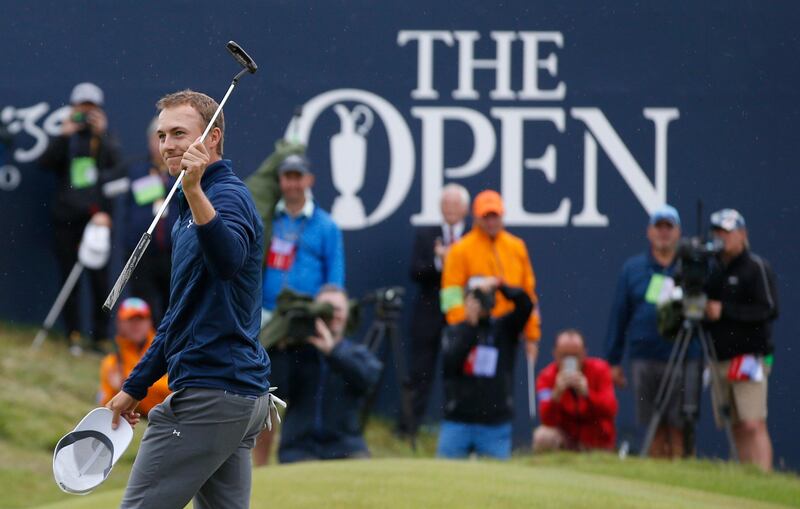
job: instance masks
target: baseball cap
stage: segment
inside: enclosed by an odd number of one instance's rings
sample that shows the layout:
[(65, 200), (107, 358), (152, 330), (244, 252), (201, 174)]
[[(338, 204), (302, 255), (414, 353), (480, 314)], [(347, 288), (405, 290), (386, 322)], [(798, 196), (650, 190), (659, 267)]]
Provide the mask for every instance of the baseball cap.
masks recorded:
[(678, 211), (674, 207), (665, 204), (659, 207), (651, 214), (649, 222), (650, 225), (654, 225), (661, 221), (666, 221), (671, 223), (676, 226), (681, 226), (680, 217)]
[(111, 429), (112, 411), (107, 408), (96, 408), (82, 419), (75, 429), (60, 439), (54, 451), (53, 462), (53, 471), (55, 480), (60, 489), (66, 493), (83, 495), (89, 493), (107, 478), (112, 468), (131, 442), (133, 435), (133, 430), (127, 421), (122, 418), (116, 430)]
[(727, 208), (714, 212), (711, 216), (710, 221), (712, 228), (722, 229), (729, 232), (746, 227), (745, 220), (741, 214), (736, 210)]
[(293, 154), (286, 157), (278, 167), (278, 173), (283, 174), (290, 171), (295, 171), (304, 174), (311, 173), (309, 161), (304, 156)]
[(502, 216), (504, 213), (504, 207), (502, 198), (499, 193), (493, 190), (484, 190), (476, 196), (473, 202), (473, 214), (477, 217), (483, 217), (490, 213), (494, 213)]
[(122, 320), (128, 320), (136, 317), (147, 318), (151, 317), (151, 311), (149, 305), (142, 299), (135, 297), (129, 297), (122, 302), (119, 308), (117, 316)]
[(83, 82), (75, 86), (72, 91), (70, 98), (70, 103), (73, 105), (84, 103), (91, 103), (102, 107), (104, 100), (104, 92), (96, 85), (89, 82)]

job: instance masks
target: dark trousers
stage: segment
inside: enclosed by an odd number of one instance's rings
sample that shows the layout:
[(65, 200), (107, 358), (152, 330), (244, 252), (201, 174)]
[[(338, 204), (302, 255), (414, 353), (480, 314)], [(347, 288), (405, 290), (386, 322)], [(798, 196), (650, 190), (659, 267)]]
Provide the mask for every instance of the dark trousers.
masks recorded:
[(405, 397), (410, 398), (410, 405), (413, 410), (413, 422), (407, 423), (402, 423), (403, 430), (415, 434), (425, 414), (436, 373), (437, 358), (441, 349), (441, 334), (445, 323), (444, 319), (440, 313), (423, 313), (429, 316), (423, 318), (421, 313), (415, 313), (413, 318), (414, 324), (412, 328), (409, 361), (409, 373), (404, 385)]
[[(84, 222), (55, 224), (54, 228), (55, 242), (55, 253), (61, 275), (61, 284), (63, 285), (77, 260), (78, 250), (86, 223)], [(101, 309), (109, 291), (107, 266), (97, 270), (83, 269), (88, 276), (90, 284), (92, 328), (90, 334), (95, 342), (109, 337), (109, 318)], [(78, 284), (65, 304), (63, 313), (67, 336), (73, 332), (80, 332), (80, 309), (79, 302), (80, 286)]]
[[(166, 311), (169, 301), (171, 264), (171, 256), (169, 251), (161, 251), (151, 244), (140, 261), (129, 283), (130, 287), (129, 295), (140, 298), (147, 302), (151, 309), (154, 326), (158, 326)], [(127, 260), (132, 253), (128, 253)]]

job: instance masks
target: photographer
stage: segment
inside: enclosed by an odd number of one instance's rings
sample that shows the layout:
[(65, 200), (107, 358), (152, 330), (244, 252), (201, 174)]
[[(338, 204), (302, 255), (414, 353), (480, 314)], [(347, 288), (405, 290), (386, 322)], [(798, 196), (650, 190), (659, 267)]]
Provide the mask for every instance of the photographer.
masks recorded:
[(707, 292), (709, 300), (706, 307), (706, 315), (710, 323), (709, 328), (718, 358), (715, 368), (722, 384), (721, 401), (715, 401), (715, 408), (730, 406), (733, 425), (734, 438), (741, 462), (755, 464), (767, 472), (772, 469), (772, 447), (766, 424), (767, 410), (767, 380), (771, 367), (773, 350), (771, 322), (778, 317), (778, 298), (775, 277), (768, 263), (758, 256), (750, 252), (745, 220), (735, 209), (724, 209), (712, 214), (710, 221), (714, 235), (723, 242), (723, 248), (718, 257), (720, 264), (711, 274)]
[(368, 457), (369, 451), (362, 435), (359, 412), (366, 396), (378, 382), (382, 368), (381, 362), (366, 348), (343, 337), (348, 317), (348, 300), (345, 291), (333, 285), (326, 285), (320, 291), (315, 301), (332, 304), (333, 316), (328, 323), (316, 318), (316, 335), (308, 338), (308, 344), (274, 349), (273, 365), (280, 364), (282, 368), (274, 370), (286, 378), (273, 379), (280, 397), (286, 399), (288, 405), (282, 428), (278, 456), (281, 463), (302, 461)]
[(617, 411), (617, 404), (609, 365), (602, 359), (587, 357), (582, 333), (574, 329), (568, 329), (558, 333), (553, 354), (555, 360), (543, 370), (537, 379), (536, 385), (542, 425), (536, 428), (533, 437), (533, 447), (536, 452), (563, 449), (575, 450), (596, 449), (612, 449), (615, 444), (615, 428), (614, 421)]
[[(74, 265), (85, 226), (90, 221), (111, 227), (111, 202), (102, 194), (102, 185), (108, 180), (120, 161), (119, 149), (115, 140), (108, 132), (108, 121), (103, 109), (104, 95), (102, 89), (89, 82), (76, 85), (72, 91), (70, 101), (72, 108), (70, 115), (63, 121), (61, 135), (50, 139), (48, 147), (37, 163), (43, 168), (56, 173), (56, 196), (52, 208), (55, 239), (54, 245), (63, 284)], [(108, 317), (101, 309), (108, 290), (108, 279), (106, 267), (88, 271), (93, 297), (92, 313), (93, 317), (92, 344), (93, 349), (102, 350), (101, 344), (108, 336)], [(68, 299), (65, 306), (66, 333), (70, 340), (72, 353), (78, 355), (81, 351), (80, 317), (76, 294)]]
[[(533, 310), (533, 304), (528, 294), (522, 289), (507, 286), (494, 277), (473, 278), (468, 286), (464, 304), (465, 320), (448, 328), (444, 334), (442, 348), (445, 395), (444, 412), (436, 456), (447, 458), (466, 458), (470, 453), (502, 459), (510, 459), (513, 400), (513, 373), (519, 338)], [(496, 318), (491, 316), (497, 290), (513, 304), (513, 310)]]

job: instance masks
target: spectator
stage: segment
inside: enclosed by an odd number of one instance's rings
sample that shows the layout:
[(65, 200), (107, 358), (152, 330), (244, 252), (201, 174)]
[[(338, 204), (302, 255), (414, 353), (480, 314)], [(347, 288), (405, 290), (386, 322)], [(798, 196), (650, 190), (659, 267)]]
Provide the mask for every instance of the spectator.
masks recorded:
[[(627, 383), (622, 366), (626, 348), (631, 361), (637, 420), (642, 427), (648, 425), (655, 411), (657, 395), (674, 343), (659, 335), (656, 305), (665, 282), (673, 277), (676, 267), (676, 251), (681, 234), (679, 213), (667, 204), (652, 212), (647, 229), (647, 236), (650, 246), (648, 250), (628, 259), (623, 266), (619, 276), (609, 321), (606, 342), (606, 359), (612, 367), (612, 377), (617, 387), (625, 387)], [(700, 371), (700, 351), (696, 341), (692, 341), (685, 366), (678, 366), (678, 383), (666, 407), (648, 453), (654, 457), (681, 457), (683, 453), (683, 427), (686, 418), (692, 418), (683, 411), (684, 403), (694, 396), (688, 393), (685, 373)]]
[(308, 161), (301, 155), (290, 155), (279, 166), (279, 182), (282, 198), (277, 205), (272, 227), (272, 237), (266, 259), (267, 268), (264, 273), (263, 306), (268, 312), (274, 308), (278, 293), (284, 288), (314, 296), (324, 284), (333, 284), (344, 287), (344, 257), (341, 231), (326, 212), (316, 205), (309, 192), (315, 182)]
[[(99, 404), (105, 406), (121, 388), (123, 383), (150, 346), (155, 336), (150, 307), (144, 300), (134, 297), (126, 299), (121, 303), (117, 313), (117, 352), (106, 356), (101, 363), (100, 374), (100, 381)], [(148, 414), (152, 408), (163, 401), (171, 393), (168, 388), (167, 375), (161, 378), (149, 389), (146, 397), (139, 402), (138, 411), (144, 415)]]
[[(277, 296), (282, 289), (286, 288), (308, 295), (316, 295), (323, 285), (332, 284), (344, 288), (344, 258), (342, 233), (327, 213), (317, 206), (310, 196), (310, 190), (315, 181), (308, 160), (301, 155), (291, 154), (278, 166), (279, 184), (282, 197), (277, 204), (272, 226), (272, 238), (266, 255), (264, 272), (262, 326), (268, 321), (276, 304)], [(267, 464), (275, 429), (262, 431), (254, 451), (254, 461), (257, 466)], [(285, 364), (273, 359), (279, 367), (273, 368), (273, 377), (285, 378), (284, 374), (278, 372)], [(270, 351), (271, 356), (279, 356), (282, 352)]]
[[(476, 196), (473, 205), (474, 226), (470, 232), (452, 246), (445, 261), (442, 276), (441, 305), (448, 324), (455, 324), (465, 320), (464, 291), (471, 277), (493, 276), (509, 286), (519, 287), (526, 292), (533, 303), (537, 304), (534, 273), (525, 243), (520, 239), (504, 230), (503, 220), (504, 208), (501, 196), (493, 190), (485, 190)], [(535, 306), (524, 327), (526, 351), (529, 361), (535, 361), (540, 335), (540, 316)], [(513, 309), (513, 302), (503, 295), (495, 295), (495, 303), (491, 316), (498, 317), (503, 316)]]
[[(472, 281), (464, 300), (464, 321), (445, 329), (442, 346), (445, 399), (444, 415), (436, 455), (446, 458), (465, 458), (471, 453), (501, 459), (510, 459), (513, 404), (513, 373), (519, 337), (531, 314), (533, 305), (528, 293), (522, 289), (501, 284), (497, 278), (489, 277)], [(497, 291), (511, 303), (510, 311), (496, 318), (491, 317), (494, 296)]]
[(617, 411), (617, 403), (609, 365), (602, 359), (587, 357), (583, 335), (573, 328), (558, 333), (553, 354), (555, 360), (544, 369), (538, 377), (536, 385), (542, 425), (536, 428), (533, 437), (533, 447), (536, 452), (563, 449), (575, 450), (598, 449), (612, 449), (615, 445), (615, 426), (614, 421)]
[(321, 319), (316, 320), (317, 335), (308, 338), (308, 344), (287, 347), (282, 356), (276, 356), (274, 363), (285, 363), (284, 369), (275, 370), (286, 376), (282, 379), (274, 379), (278, 389), (278, 396), (286, 398), (288, 405), (283, 423), (278, 456), (281, 463), (302, 461), (368, 457), (369, 451), (362, 435), (360, 419), (360, 410), (368, 394), (373, 390), (381, 375), (382, 364), (367, 348), (343, 337), (348, 317), (348, 299), (343, 289), (332, 285), (325, 285), (315, 300), (333, 305), (333, 316), (327, 323)]
[[(108, 133), (107, 117), (102, 108), (104, 101), (103, 91), (94, 84), (86, 82), (76, 85), (72, 91), (70, 101), (72, 108), (70, 115), (63, 121), (61, 134), (51, 139), (47, 149), (39, 160), (40, 167), (56, 173), (56, 196), (52, 207), (55, 241), (55, 253), (64, 283), (77, 259), (77, 253), (85, 226), (91, 220), (102, 225), (111, 226), (111, 204), (102, 192), (102, 184), (110, 179), (120, 161), (119, 150), (116, 140)], [(93, 303), (90, 307), (93, 319), (91, 333), (93, 350), (102, 350), (102, 344), (109, 334), (107, 315), (101, 310), (109, 289), (107, 268), (88, 270)], [(76, 294), (67, 300), (64, 310), (66, 330), (73, 354), (80, 354), (82, 347), (79, 304)]]
[(730, 407), (733, 424), (734, 439), (741, 462), (755, 464), (767, 472), (772, 469), (772, 447), (767, 427), (767, 381), (773, 361), (772, 322), (778, 317), (778, 300), (776, 278), (769, 264), (764, 260), (750, 251), (745, 219), (734, 209), (724, 209), (711, 215), (711, 223), (714, 235), (722, 241), (724, 246), (719, 256), (720, 265), (712, 274), (709, 281), (706, 314), (710, 324), (709, 329), (718, 359), (715, 369), (722, 386), (721, 394), (715, 396), (715, 408)]
[[(126, 260), (136, 247), (142, 235), (149, 227), (162, 204), (175, 179), (169, 176), (168, 170), (159, 150), (159, 139), (156, 131), (157, 117), (148, 125), (147, 134), (149, 155), (131, 163), (127, 169), (131, 183), (131, 189), (126, 209), (125, 235)], [(130, 293), (142, 298), (150, 304), (154, 325), (158, 325), (168, 305), (171, 264), (171, 228), (178, 214), (177, 200), (172, 200), (170, 205), (163, 213), (153, 232), (151, 241), (130, 280)]]
[(418, 427), (425, 413), (436, 369), (436, 363), (441, 344), (441, 335), (445, 322), (439, 302), (439, 294), (441, 287), (441, 275), (444, 261), (451, 246), (461, 238), (465, 231), (465, 218), (469, 210), (470, 198), (468, 191), (464, 187), (457, 184), (449, 184), (443, 188), (441, 199), (441, 209), (444, 222), (440, 225), (419, 227), (416, 231), (411, 262), (410, 277), (417, 284), (418, 290), (411, 322), (410, 369), (404, 386), (405, 396), (410, 399), (410, 406), (413, 412), (412, 422), (401, 424), (400, 431), (415, 435)]

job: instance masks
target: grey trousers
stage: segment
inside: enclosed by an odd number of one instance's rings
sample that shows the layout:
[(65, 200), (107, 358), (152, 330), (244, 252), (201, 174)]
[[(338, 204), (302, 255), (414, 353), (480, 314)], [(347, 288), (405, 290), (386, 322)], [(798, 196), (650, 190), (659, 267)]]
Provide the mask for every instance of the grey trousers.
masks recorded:
[(149, 415), (149, 423), (133, 466), (129, 481), (120, 508), (183, 509), (194, 496), (194, 509), (243, 509), (249, 507), (251, 487), (251, 463), (250, 452), (260, 431), (264, 428), (268, 409), (268, 395), (253, 399), (218, 390), (186, 388), (173, 393), (161, 404), (153, 408)]

